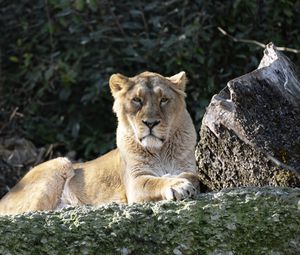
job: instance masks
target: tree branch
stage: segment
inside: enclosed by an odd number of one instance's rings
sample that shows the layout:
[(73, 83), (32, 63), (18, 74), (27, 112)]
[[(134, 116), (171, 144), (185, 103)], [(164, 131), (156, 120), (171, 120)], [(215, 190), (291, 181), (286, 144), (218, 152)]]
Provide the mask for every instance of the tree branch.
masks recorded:
[[(220, 27), (218, 27), (218, 30), (224, 35), (228, 37), (234, 41), (234, 42), (238, 42), (254, 44), (260, 47), (265, 48), (266, 46), (266, 44), (260, 42), (255, 40), (247, 39), (239, 39), (231, 35), (222, 28)], [(300, 52), (300, 50), (286, 47), (277, 47), (275, 48), (279, 51), (284, 51), (291, 52), (297, 54), (299, 54)]]

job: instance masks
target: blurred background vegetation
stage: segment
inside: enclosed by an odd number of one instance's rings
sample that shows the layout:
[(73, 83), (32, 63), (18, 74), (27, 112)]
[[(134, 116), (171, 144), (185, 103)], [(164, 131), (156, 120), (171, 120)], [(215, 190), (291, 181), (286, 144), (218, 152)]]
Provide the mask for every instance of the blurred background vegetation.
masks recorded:
[[(236, 43), (220, 33), (217, 27), (221, 27), (236, 37), (257, 40), (263, 43), (273, 41), (275, 45), (300, 49), (300, 1), (284, 0), (262, 0), (250, 1), (242, 0), (222, 1), (186, 0), (150, 1), (134, 0), (130, 1), (120, 0), (26, 0), (18, 1), (0, 0), (0, 43), (1, 47), (0, 84), (0, 136), (18, 136), (31, 140), (38, 148), (49, 144), (63, 155), (71, 150), (77, 150), (76, 158), (87, 159), (94, 158), (115, 146), (116, 119), (111, 110), (113, 100), (108, 89), (108, 80), (110, 75), (117, 72), (130, 76), (149, 70), (169, 76), (185, 69), (189, 78), (187, 103), (196, 127), (199, 129), (204, 111), (212, 95), (224, 87), (227, 81), (250, 71), (256, 68), (262, 56), (263, 49), (253, 44)], [(296, 65), (300, 65), (300, 55), (286, 53)]]

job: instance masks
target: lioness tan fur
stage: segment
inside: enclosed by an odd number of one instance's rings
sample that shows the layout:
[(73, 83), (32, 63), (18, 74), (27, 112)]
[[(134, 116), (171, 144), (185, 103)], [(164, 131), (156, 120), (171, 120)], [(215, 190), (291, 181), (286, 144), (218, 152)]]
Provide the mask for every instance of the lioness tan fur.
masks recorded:
[(41, 164), (31, 169), (9, 193), (4, 196), (0, 203), (0, 214), (16, 214), (29, 211), (53, 210), (67, 206), (72, 206), (88, 204), (96, 206), (111, 202), (128, 203), (164, 200), (180, 200), (195, 195), (198, 184), (194, 152), (196, 141), (196, 133), (190, 116), (186, 109), (185, 98), (185, 88), (187, 80), (184, 71), (170, 77), (164, 77), (156, 73), (145, 72), (130, 78), (117, 74), (112, 75), (109, 82), (112, 94), (115, 99), (113, 109), (118, 118), (117, 139), (117, 149), (89, 162), (73, 164), (66, 158), (57, 158)]

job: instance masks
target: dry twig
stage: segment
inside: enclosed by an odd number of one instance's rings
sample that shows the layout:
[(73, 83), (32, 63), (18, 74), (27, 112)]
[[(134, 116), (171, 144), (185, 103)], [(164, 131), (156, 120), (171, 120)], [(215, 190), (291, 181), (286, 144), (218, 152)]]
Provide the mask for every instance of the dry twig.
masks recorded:
[[(235, 42), (249, 43), (254, 44), (260, 47), (265, 48), (266, 46), (266, 44), (260, 42), (255, 40), (247, 39), (240, 39), (235, 37), (231, 35), (222, 28), (220, 27), (218, 27), (218, 29), (223, 35), (227, 36)], [(286, 47), (276, 47), (277, 50), (282, 51), (293, 52), (291, 53), (299, 54), (300, 52), (300, 50)]]

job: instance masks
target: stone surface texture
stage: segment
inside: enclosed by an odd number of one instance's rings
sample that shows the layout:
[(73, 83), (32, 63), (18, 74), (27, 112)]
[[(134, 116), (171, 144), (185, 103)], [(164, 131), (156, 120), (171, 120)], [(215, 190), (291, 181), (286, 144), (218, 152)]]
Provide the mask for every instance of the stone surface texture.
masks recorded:
[(278, 52), (273, 44), (268, 44), (259, 68), (247, 74), (230, 81), (222, 91), (213, 97), (206, 111), (200, 132), (200, 139), (196, 151), (196, 156), (201, 178), (208, 190), (216, 191), (226, 187), (259, 186), (266, 185), (300, 187), (300, 83), (289, 60), (282, 53)]
[(70, 208), (55, 212), (29, 213), (21, 215), (0, 217), (0, 254), (161, 254), (282, 254), (300, 254), (300, 189), (264, 187), (266, 188), (241, 188), (229, 189), (214, 193), (201, 194), (195, 201), (165, 202), (138, 204), (128, 206), (113, 204), (98, 208), (84, 207)]

